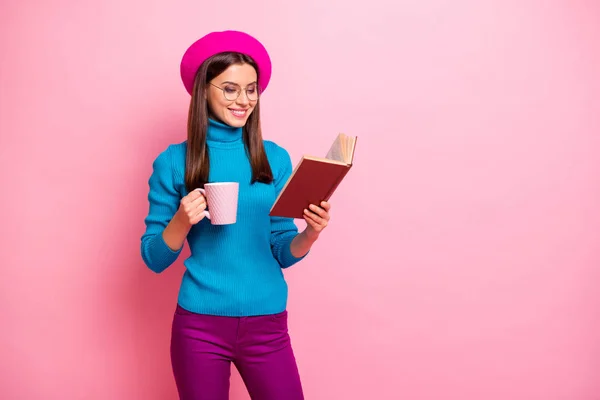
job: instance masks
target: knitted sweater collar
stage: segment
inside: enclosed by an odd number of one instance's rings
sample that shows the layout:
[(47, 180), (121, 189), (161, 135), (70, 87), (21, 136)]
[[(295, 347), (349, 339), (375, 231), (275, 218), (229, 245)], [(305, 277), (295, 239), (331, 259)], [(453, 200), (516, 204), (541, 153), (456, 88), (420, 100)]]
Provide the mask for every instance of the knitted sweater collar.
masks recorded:
[(207, 141), (211, 144), (229, 144), (229, 145), (242, 143), (242, 127), (233, 127), (211, 118), (209, 118), (207, 132)]

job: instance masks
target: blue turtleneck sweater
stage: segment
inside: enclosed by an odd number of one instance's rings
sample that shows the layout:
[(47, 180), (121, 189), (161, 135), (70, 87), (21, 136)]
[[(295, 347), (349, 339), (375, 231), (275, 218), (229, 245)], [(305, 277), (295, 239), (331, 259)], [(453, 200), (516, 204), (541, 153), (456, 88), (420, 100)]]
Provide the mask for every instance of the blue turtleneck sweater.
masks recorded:
[[(301, 260), (290, 253), (290, 242), (299, 233), (293, 219), (269, 216), (270, 208), (293, 170), (288, 151), (269, 141), (264, 141), (266, 153), (273, 172), (274, 180), (271, 184), (251, 183), (251, 168), (242, 138), (242, 129), (231, 127), (220, 122), (209, 120), (207, 139), (210, 163), (209, 182), (230, 181), (239, 182), (239, 193), (237, 223), (229, 225), (212, 225), (206, 217), (191, 228), (187, 240), (192, 254), (183, 262), (186, 268), (179, 291), (178, 302), (183, 308), (196, 313), (226, 316), (245, 316), (274, 314), (285, 310), (287, 302), (287, 287), (282, 270)], [(141, 239), (141, 254), (146, 265), (154, 272), (162, 272), (176, 260), (182, 250), (173, 251), (164, 242), (162, 232), (177, 211), (182, 197), (188, 194), (184, 182), (185, 160), (187, 142), (168, 146), (154, 161), (152, 174), (149, 179), (149, 212), (145, 220), (146, 229)]]

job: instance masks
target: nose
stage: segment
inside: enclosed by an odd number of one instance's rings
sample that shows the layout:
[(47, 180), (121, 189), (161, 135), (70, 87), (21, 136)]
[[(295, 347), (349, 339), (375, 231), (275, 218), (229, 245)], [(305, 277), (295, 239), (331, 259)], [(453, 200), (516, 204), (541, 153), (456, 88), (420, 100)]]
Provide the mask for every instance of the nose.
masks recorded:
[(245, 90), (242, 90), (236, 101), (236, 104), (243, 106), (247, 106), (248, 105), (250, 101)]

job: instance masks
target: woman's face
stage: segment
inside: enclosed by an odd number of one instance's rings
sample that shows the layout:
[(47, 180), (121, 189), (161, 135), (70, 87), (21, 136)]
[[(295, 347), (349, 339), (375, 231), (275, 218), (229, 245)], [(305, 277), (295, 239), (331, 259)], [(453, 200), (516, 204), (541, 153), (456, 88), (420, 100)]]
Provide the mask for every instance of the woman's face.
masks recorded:
[(256, 105), (258, 98), (257, 75), (255, 70), (251, 65), (245, 64), (234, 64), (227, 68), (227, 69), (208, 83), (208, 102), (209, 110), (212, 116), (228, 125), (235, 127), (243, 127)]

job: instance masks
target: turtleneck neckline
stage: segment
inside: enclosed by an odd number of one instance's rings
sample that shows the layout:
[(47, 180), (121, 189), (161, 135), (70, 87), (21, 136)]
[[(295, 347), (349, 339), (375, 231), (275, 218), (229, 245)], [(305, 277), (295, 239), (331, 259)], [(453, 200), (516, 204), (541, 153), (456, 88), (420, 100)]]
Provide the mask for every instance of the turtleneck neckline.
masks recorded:
[(209, 117), (207, 131), (207, 141), (209, 145), (219, 147), (235, 147), (243, 143), (242, 136), (242, 127), (233, 127), (216, 120)]

